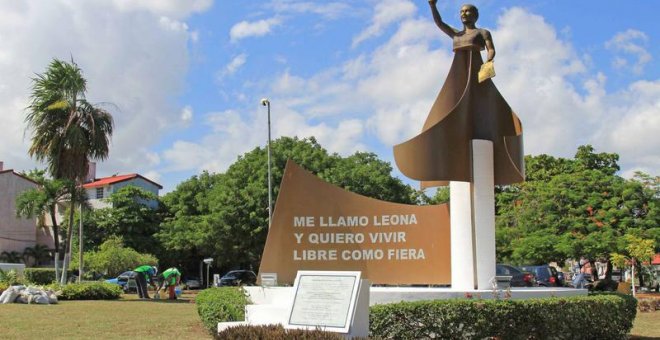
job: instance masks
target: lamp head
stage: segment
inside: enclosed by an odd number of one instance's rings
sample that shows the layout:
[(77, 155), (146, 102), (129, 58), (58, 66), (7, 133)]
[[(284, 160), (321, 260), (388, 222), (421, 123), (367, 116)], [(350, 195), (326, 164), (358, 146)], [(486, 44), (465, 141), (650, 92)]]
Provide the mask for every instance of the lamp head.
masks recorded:
[(261, 98), (261, 105), (264, 106), (268, 106), (270, 103), (268, 99), (267, 98), (263, 98), (262, 100)]

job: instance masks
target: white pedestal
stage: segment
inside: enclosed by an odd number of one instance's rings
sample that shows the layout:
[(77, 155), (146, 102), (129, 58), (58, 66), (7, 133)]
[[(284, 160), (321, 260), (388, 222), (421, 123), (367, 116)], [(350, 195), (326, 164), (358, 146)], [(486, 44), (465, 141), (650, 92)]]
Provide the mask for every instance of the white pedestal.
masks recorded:
[(495, 277), (496, 258), (495, 247), (495, 217), (493, 145), (491, 141), (481, 140), (472, 140), (472, 159), (473, 183), (463, 182), (450, 182), (450, 220), (452, 289), (461, 290), (470, 290), (477, 289), (484, 290), (491, 289), (491, 279)]
[(474, 233), (475, 243), (475, 252), (477, 279), (477, 289), (492, 289), (491, 280), (496, 276), (496, 251), (495, 228), (495, 208), (494, 185), (494, 168), (493, 145), (492, 141), (478, 140), (472, 140), (472, 146), (473, 168), (473, 187), (472, 192)]
[(471, 184), (467, 182), (450, 182), (450, 232), (451, 276), (451, 288), (458, 290), (473, 290), (476, 286), (474, 259), (473, 230), (471, 196)]

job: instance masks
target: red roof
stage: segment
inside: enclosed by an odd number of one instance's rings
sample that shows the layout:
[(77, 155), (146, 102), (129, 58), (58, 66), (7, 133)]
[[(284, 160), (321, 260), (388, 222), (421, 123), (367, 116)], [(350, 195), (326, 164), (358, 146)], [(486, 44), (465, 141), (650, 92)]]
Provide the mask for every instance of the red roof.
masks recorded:
[(94, 181), (83, 185), (84, 188), (91, 188), (100, 187), (129, 180), (137, 178), (140, 178), (155, 185), (160, 189), (164, 188), (159, 184), (148, 179), (138, 174), (133, 173), (135, 174), (119, 175), (113, 176), (97, 179)]
[(653, 259), (652, 260), (651, 264), (654, 265), (660, 265), (660, 253), (656, 253)]

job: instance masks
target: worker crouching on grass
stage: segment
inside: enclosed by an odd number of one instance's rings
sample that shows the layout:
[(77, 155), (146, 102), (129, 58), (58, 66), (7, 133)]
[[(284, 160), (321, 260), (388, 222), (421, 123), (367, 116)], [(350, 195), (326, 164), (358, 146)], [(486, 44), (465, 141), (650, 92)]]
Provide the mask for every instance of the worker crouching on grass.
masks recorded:
[(159, 292), (161, 288), (168, 290), (169, 298), (170, 300), (174, 300), (177, 298), (176, 295), (175, 288), (180, 282), (181, 277), (181, 273), (176, 267), (172, 267), (165, 270), (162, 274), (162, 281), (161, 285), (158, 290)]
[(147, 281), (156, 289), (156, 286), (153, 279), (157, 273), (157, 269), (158, 268), (146, 265), (143, 265), (133, 270), (137, 273), (136, 281), (138, 294), (139, 294), (139, 298), (144, 299), (149, 299), (147, 288)]

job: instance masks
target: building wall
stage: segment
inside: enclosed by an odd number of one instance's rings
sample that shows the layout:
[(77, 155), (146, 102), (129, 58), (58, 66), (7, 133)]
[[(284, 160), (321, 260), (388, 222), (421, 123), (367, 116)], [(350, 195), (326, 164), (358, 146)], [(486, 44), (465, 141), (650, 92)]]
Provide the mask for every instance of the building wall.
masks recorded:
[(13, 251), (22, 252), (27, 247), (34, 247), (36, 243), (36, 219), (32, 219), (16, 218), (16, 207), (15, 202), (17, 195), (26, 190), (33, 188), (37, 188), (37, 184), (27, 180), (10, 171), (0, 173), (0, 252), (6, 251), (10, 252)]
[[(125, 181), (108, 185), (103, 188), (103, 198), (105, 199), (109, 197), (112, 193), (116, 192), (122, 188), (131, 185), (142, 188), (152, 193), (157, 196), (159, 195), (159, 188), (150, 182), (138, 177)], [(87, 190), (90, 205), (95, 209), (110, 207), (109, 204), (101, 199), (96, 199), (97, 195), (97, 188), (91, 188)], [(152, 208), (157, 208), (157, 202), (153, 201), (151, 202), (147, 202), (147, 205)]]

